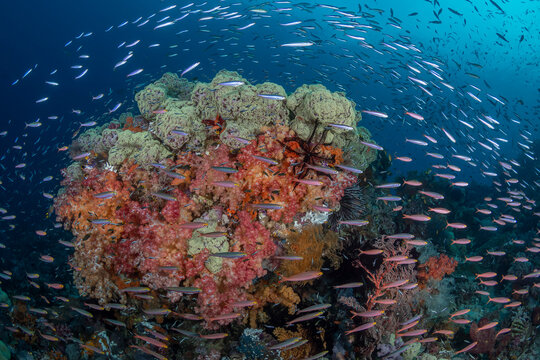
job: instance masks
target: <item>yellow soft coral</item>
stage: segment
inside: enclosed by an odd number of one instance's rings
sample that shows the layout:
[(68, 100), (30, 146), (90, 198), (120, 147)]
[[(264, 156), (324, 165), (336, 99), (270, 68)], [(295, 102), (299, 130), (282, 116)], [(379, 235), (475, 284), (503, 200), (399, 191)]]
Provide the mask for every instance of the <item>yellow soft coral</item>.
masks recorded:
[(260, 316), (261, 310), (267, 303), (280, 304), (287, 308), (289, 314), (293, 314), (296, 310), (296, 306), (301, 300), (291, 287), (273, 283), (272, 284), (263, 281), (258, 283), (252, 296), (253, 300), (257, 301), (257, 305), (251, 308), (249, 315), (250, 325), (253, 329), (257, 327), (257, 322), (264, 322), (265, 318)]
[[(305, 358), (309, 356), (311, 352), (311, 344), (308, 342), (303, 345), (293, 348), (289, 350), (283, 350), (280, 354), (282, 359), (287, 360), (301, 359)], [(282, 328), (278, 328), (274, 329), (273, 334), (277, 338), (278, 342), (281, 342), (295, 337), (299, 337), (303, 339), (309, 339), (307, 331), (302, 326), (297, 326), (297, 331), (293, 331)]]
[(332, 231), (325, 231), (321, 225), (312, 225), (304, 228), (301, 232), (291, 233), (288, 238), (286, 249), (288, 255), (302, 256), (304, 259), (297, 261), (283, 261), (281, 265), (282, 272), (285, 276), (289, 276), (307, 271), (320, 271), (326, 257), (330, 260), (332, 267), (338, 268), (342, 259), (336, 253), (341, 249), (342, 245), (336, 233)]

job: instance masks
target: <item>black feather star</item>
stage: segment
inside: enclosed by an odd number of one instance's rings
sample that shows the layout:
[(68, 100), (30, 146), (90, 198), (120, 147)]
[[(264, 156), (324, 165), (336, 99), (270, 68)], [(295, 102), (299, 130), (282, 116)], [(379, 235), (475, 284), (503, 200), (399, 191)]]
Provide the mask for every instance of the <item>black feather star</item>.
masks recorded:
[[(315, 135), (319, 124), (316, 123), (308, 139), (304, 140), (297, 136), (285, 138), (283, 142), (279, 143), (286, 148), (285, 149), (299, 156), (301, 160), (294, 164), (293, 163), (294, 174), (298, 179), (302, 179), (306, 177), (310, 171), (312, 171), (319, 175), (325, 176), (333, 180), (330, 174), (318, 170), (314, 167), (322, 166), (326, 166), (335, 162), (335, 154), (330, 157), (325, 157), (321, 155), (321, 146), (325, 146), (332, 145), (324, 143), (329, 129), (325, 128), (322, 133), (318, 141), (314, 141)], [(293, 149), (290, 144), (292, 143), (297, 143), (300, 147), (297, 149)]]

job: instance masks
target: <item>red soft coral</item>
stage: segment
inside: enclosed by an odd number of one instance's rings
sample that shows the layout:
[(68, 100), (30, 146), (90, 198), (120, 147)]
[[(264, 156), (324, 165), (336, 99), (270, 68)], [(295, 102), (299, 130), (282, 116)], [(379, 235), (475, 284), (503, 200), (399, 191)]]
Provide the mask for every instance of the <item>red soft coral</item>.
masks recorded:
[(439, 257), (434, 256), (429, 258), (425, 263), (418, 266), (418, 272), (417, 277), (421, 288), (425, 287), (426, 284), (429, 279), (441, 280), (447, 275), (453, 273), (458, 263), (456, 260), (442, 253)]

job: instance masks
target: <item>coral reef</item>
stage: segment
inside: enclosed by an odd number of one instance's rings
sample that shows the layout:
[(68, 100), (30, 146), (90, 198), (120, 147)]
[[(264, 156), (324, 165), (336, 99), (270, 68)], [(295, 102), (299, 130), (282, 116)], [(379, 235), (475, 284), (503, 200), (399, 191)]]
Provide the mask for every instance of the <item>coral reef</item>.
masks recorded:
[(478, 323), (472, 323), (469, 330), (470, 334), (471, 340), (477, 342), (477, 344), (474, 349), (471, 350), (471, 353), (478, 354), (486, 353), (490, 353), (490, 357), (496, 357), (501, 350), (502, 349), (496, 349), (495, 344), (496, 340), (495, 335), (496, 337), (497, 330), (494, 328), (479, 331), (478, 329), (486, 324), (490, 323), (490, 320), (486, 318), (482, 318)]
[(160, 110), (163, 103), (167, 98), (174, 98), (180, 100), (187, 100), (189, 97), (194, 86), (195, 85), (183, 78), (179, 78), (176, 74), (170, 73), (165, 73), (159, 80), (147, 86), (141, 91), (136, 94), (135, 98), (140, 112), (142, 116), (150, 121), (153, 121), (157, 111)]
[(245, 328), (243, 332), (239, 339), (238, 352), (245, 356), (246, 360), (270, 360), (275, 359), (276, 355), (275, 352), (270, 351), (267, 346), (265, 342), (265, 333), (260, 329)]
[[(252, 85), (236, 72), (220, 71), (209, 84), (201, 83), (196, 84), (191, 97), (196, 113), (200, 119), (214, 119), (216, 112), (226, 121), (226, 126), (222, 131), (220, 138), (223, 143), (234, 148), (243, 147), (242, 142), (235, 138), (251, 139), (258, 134), (263, 126), (274, 124), (287, 124), (289, 119), (289, 113), (284, 101), (278, 101), (264, 98), (258, 95), (274, 95), (286, 97), (285, 90), (277, 84), (267, 83)], [(224, 86), (219, 84), (235, 81), (245, 84), (241, 86)]]
[[(381, 249), (384, 255), (384, 259), (375, 270), (370, 270), (360, 258), (355, 261), (354, 266), (364, 269), (366, 273), (367, 279), (371, 282), (372, 286), (371, 292), (368, 296), (365, 306), (366, 310), (370, 310), (376, 305), (375, 301), (383, 296), (387, 299), (393, 299), (398, 300), (408, 292), (401, 293), (398, 288), (408, 283), (414, 284), (416, 272), (413, 264), (400, 265), (398, 261), (391, 261), (385, 260), (394, 257), (400, 257), (409, 258), (411, 249), (409, 245), (405, 244), (401, 244), (399, 239), (394, 239), (383, 237), (373, 244), (376, 249)], [(394, 282), (402, 282), (402, 285), (391, 286)]]
[[(332, 141), (357, 139), (355, 105), (343, 96), (316, 86), (300, 97), (302, 90), (291, 97), (293, 106), (289, 107), (287, 95), (281, 86), (270, 83), (252, 85), (236, 73), (222, 71), (209, 83), (192, 83), (168, 73), (136, 94), (140, 115), (122, 114), (118, 120), (84, 132), (74, 142), (73, 158), (77, 160), (63, 171), (64, 179), (54, 205), (58, 220), (73, 233), (75, 251), (70, 261), (78, 291), (104, 305), (111, 302), (141, 306), (139, 298), (128, 289), (148, 286), (152, 307), (183, 314), (195, 313), (201, 316), (207, 329), (216, 329), (248, 314), (252, 326), (265, 321), (263, 310), (267, 304), (282, 304), (292, 315), (301, 299), (292, 287), (275, 283), (269, 272), (277, 268), (286, 275), (311, 269), (320, 270), (325, 260), (334, 268), (339, 268), (341, 243), (336, 233), (323, 228), (315, 214), (315, 207), (337, 207), (346, 189), (358, 181), (354, 173), (335, 170), (337, 165), (354, 160)], [(306, 258), (299, 262), (275, 259), (275, 254), (300, 254)], [(316, 135), (321, 129), (325, 139), (304, 138), (304, 131)], [(361, 160), (357, 159), (365, 168), (374, 159), (368, 152)], [(347, 125), (349, 130), (326, 126), (330, 124)], [(277, 243), (287, 237), (285, 249), (279, 249)], [(299, 128), (300, 117), (309, 120)], [(256, 300), (248, 307), (237, 304)], [(83, 157), (76, 156), (84, 151), (91, 154)]]
[[(355, 104), (346, 98), (343, 93), (337, 92), (333, 93), (328, 90), (322, 85), (317, 84), (315, 85), (303, 85), (287, 98), (287, 107), (296, 115), (295, 119), (291, 122), (291, 127), (301, 138), (306, 139), (310, 136), (313, 123), (319, 123), (321, 127), (315, 138), (319, 138), (322, 133), (324, 128), (331, 124), (337, 124), (351, 127), (355, 127), (357, 115), (355, 109)], [(333, 141), (334, 136), (347, 132), (338, 128), (333, 128), (328, 132), (326, 141)]]
[[(378, 317), (375, 326), (364, 332), (359, 333), (360, 341), (356, 342), (355, 351), (367, 357), (376, 350), (376, 345), (380, 343), (383, 336), (389, 332), (395, 332), (400, 328), (400, 324), (413, 316), (416, 305), (413, 300), (417, 289), (414, 282), (416, 273), (413, 264), (402, 264), (392, 259), (396, 257), (410, 258), (411, 247), (400, 239), (388, 238), (384, 235), (372, 243), (372, 247), (382, 250), (383, 257), (382, 261), (367, 262), (361, 252), (353, 265), (363, 270), (369, 283), (364, 285), (365, 292), (365, 301), (361, 307), (361, 311), (370, 311), (384, 306), (384, 317)], [(379, 305), (380, 300), (389, 301), (389, 305)], [(356, 327), (351, 323), (350, 328)]]

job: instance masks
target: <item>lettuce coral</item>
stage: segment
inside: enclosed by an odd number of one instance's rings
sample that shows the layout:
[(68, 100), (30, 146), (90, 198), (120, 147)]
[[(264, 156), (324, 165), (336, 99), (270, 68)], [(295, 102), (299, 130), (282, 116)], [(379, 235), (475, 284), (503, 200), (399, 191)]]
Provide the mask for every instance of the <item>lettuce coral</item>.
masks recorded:
[[(153, 133), (166, 145), (173, 149), (181, 149), (186, 143), (193, 147), (199, 147), (203, 144), (207, 134), (205, 125), (198, 120), (195, 107), (186, 103), (188, 102), (170, 98), (163, 100), (161, 107), (166, 111), (156, 115), (155, 120), (152, 125)], [(173, 130), (179, 130), (176, 134)]]
[[(206, 249), (211, 253), (225, 253), (229, 251), (229, 243), (226, 236), (208, 237), (203, 236), (202, 232), (196, 230), (188, 241), (188, 249), (187, 251), (188, 255), (193, 256), (200, 253)], [(205, 267), (212, 273), (216, 273), (221, 270), (224, 259), (217, 257), (210, 257), (205, 264)], [(212, 211), (209, 217), (208, 226), (204, 228), (204, 233), (210, 233), (218, 231), (218, 227), (216, 211)], [(197, 219), (197, 221), (201, 221), (201, 219)]]
[[(235, 72), (220, 71), (209, 84), (201, 83), (196, 85), (192, 95), (192, 100), (200, 118), (207, 119), (215, 117), (216, 113), (222, 116), (227, 123), (225, 131), (221, 135), (221, 142), (233, 147), (239, 147), (244, 146), (232, 137), (232, 136), (250, 139), (257, 135), (263, 126), (273, 124), (287, 124), (289, 113), (284, 101), (267, 99), (258, 95), (277, 95), (286, 97), (285, 90), (277, 84), (267, 83), (252, 85), (245, 79)], [(246, 84), (238, 87), (219, 85), (231, 81), (238, 81)]]
[(118, 133), (118, 139), (114, 146), (110, 149), (108, 156), (109, 163), (114, 166), (120, 166), (125, 160), (129, 159), (133, 160), (142, 166), (147, 167), (152, 163), (158, 163), (171, 156), (170, 152), (162, 143), (157, 140), (148, 132), (140, 132), (136, 133), (131, 131), (122, 131)]
[(182, 100), (186, 100), (191, 92), (193, 84), (188, 82), (186, 79), (180, 78), (175, 74), (171, 73), (165, 73), (159, 80), (147, 86), (136, 94), (135, 98), (140, 112), (143, 117), (151, 121), (154, 120), (156, 114), (155, 112), (162, 109), (163, 103), (168, 97), (176, 98)]
[[(306, 139), (310, 136), (312, 127), (315, 122), (321, 125), (317, 138), (321, 135), (324, 128), (331, 124), (337, 124), (351, 127), (355, 127), (356, 114), (354, 102), (346, 98), (343, 93), (337, 92), (332, 93), (322, 85), (318, 84), (314, 85), (304, 85), (297, 89), (287, 100), (287, 107), (294, 113), (296, 117), (291, 123), (291, 127), (301, 138)], [(332, 142), (335, 135), (341, 134), (348, 131), (337, 128), (332, 128), (329, 132), (325, 141)]]

